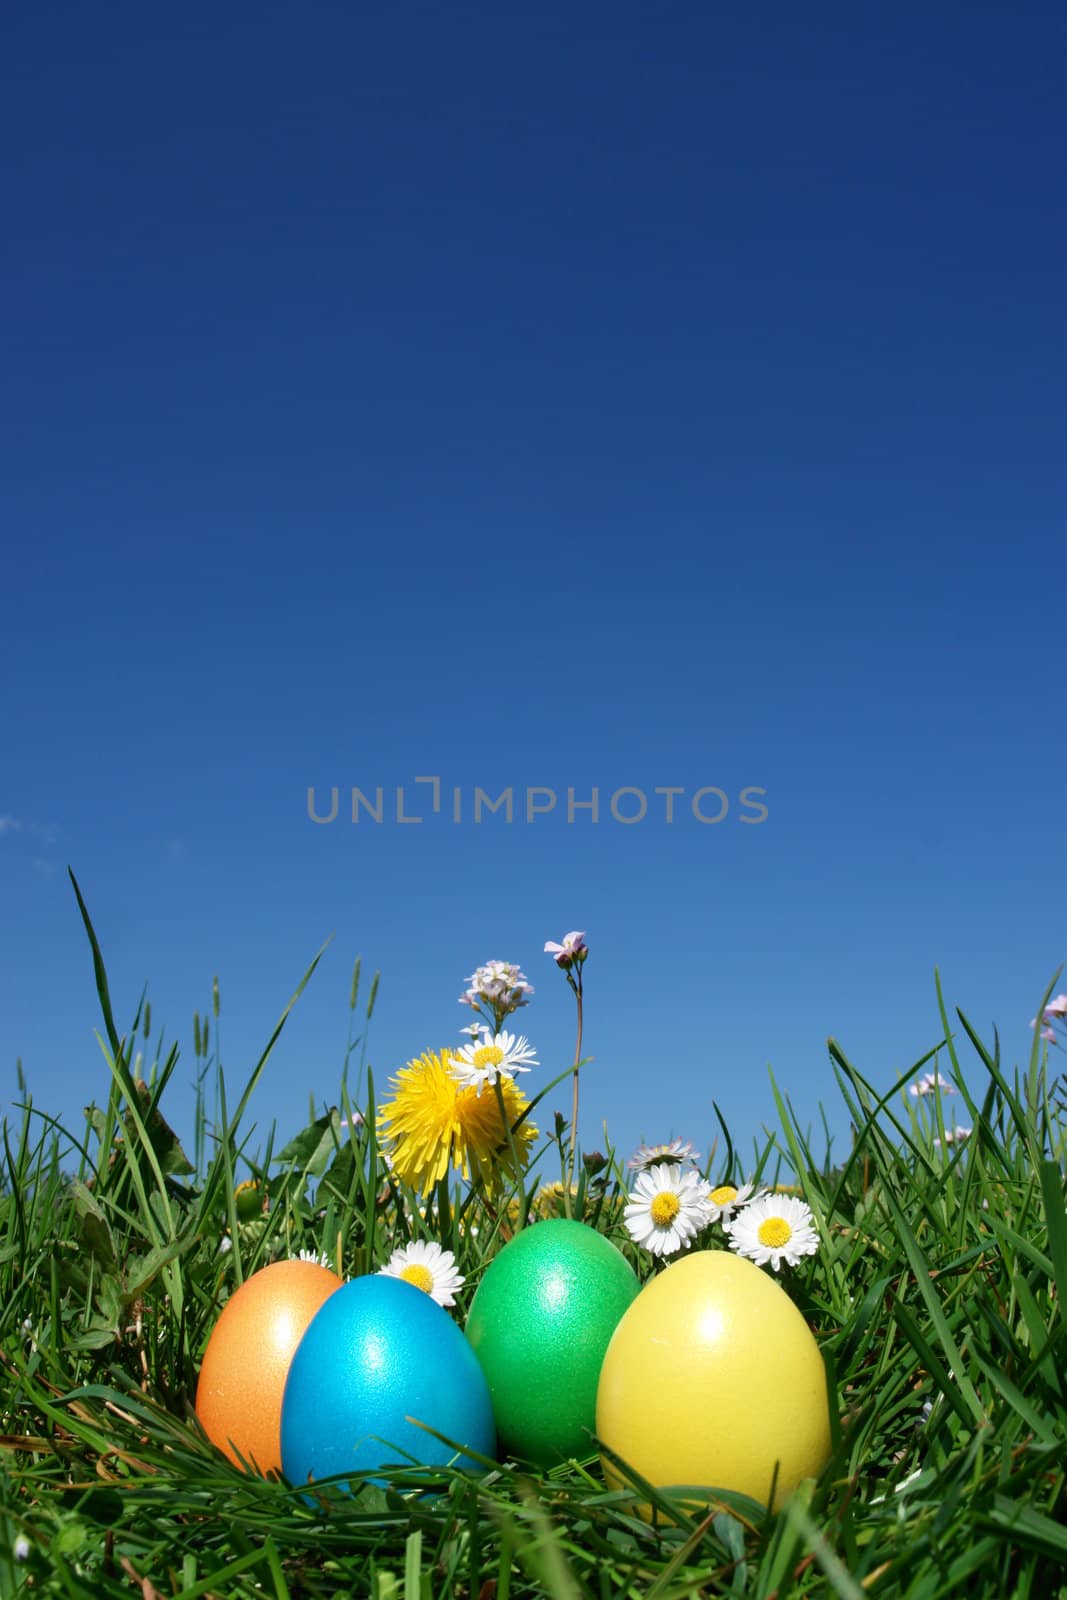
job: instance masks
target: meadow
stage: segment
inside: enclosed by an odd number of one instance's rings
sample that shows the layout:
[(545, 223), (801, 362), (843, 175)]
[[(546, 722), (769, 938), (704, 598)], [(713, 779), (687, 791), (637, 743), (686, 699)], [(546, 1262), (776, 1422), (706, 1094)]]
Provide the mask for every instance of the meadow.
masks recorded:
[[(568, 1212), (613, 1242), (645, 1283), (666, 1267), (627, 1229), (628, 1151), (572, 1151), (569, 1123), (557, 1114), (528, 1148), (524, 1138), (550, 1090), (573, 1075), (540, 1073), (523, 1117), (467, 1183), (455, 1172), (415, 1185), (381, 1142), (390, 1066), (375, 1079), (366, 1058), (376, 988), (353, 971), (346, 1057), (332, 1104), (311, 1105), (304, 1129), (251, 1134), (256, 1089), (315, 962), (235, 1090), (216, 1054), (219, 990), (193, 1025), (198, 1114), (189, 1150), (167, 1124), (167, 1098), (180, 1053), (160, 1046), (146, 998), (119, 1033), (97, 937), (82, 905), (101, 1008), (100, 1102), (72, 1129), (27, 1100), (4, 1127), (0, 1238), (0, 1589), (4, 1595), (199, 1597), (369, 1596), (376, 1600), (566, 1600), (825, 1597), (929, 1600), (965, 1592), (976, 1600), (1067, 1597), (1067, 1214), (1064, 1202), (1064, 1094), (1050, 1069), (1059, 1047), (1036, 1027), (1028, 1061), (1011, 1067), (936, 990), (935, 1043), (887, 1084), (870, 1084), (831, 1039), (835, 1078), (852, 1126), (852, 1146), (831, 1163), (775, 1085), (779, 1127), (743, 1149), (724, 1125), (699, 1174), (712, 1186), (743, 1179), (799, 1198), (810, 1211), (818, 1247), (776, 1275), (816, 1335), (829, 1382), (832, 1457), (773, 1513), (746, 1496), (706, 1487), (698, 1501), (650, 1486), (618, 1462), (633, 1489), (606, 1481), (598, 1448), (545, 1470), (508, 1458), (477, 1472), (418, 1467), (357, 1489), (307, 1498), (285, 1483), (240, 1470), (205, 1438), (192, 1409), (204, 1348), (229, 1294), (265, 1264), (309, 1251), (349, 1278), (377, 1271), (414, 1238), (446, 1245), (463, 1280), (452, 1314), (461, 1325), (484, 1269), (519, 1228)], [(706, 1235), (693, 1248), (725, 1248), (724, 1237)], [(636, 1514), (635, 1493), (657, 1508), (653, 1517)]]

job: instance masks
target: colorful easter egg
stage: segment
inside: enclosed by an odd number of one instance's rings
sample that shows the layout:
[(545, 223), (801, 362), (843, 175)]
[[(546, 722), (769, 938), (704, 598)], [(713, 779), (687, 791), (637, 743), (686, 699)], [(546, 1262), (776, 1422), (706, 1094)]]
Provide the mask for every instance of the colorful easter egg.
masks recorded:
[[(696, 1485), (735, 1490), (767, 1505), (776, 1469), (775, 1509), (803, 1478), (820, 1474), (831, 1448), (828, 1394), (824, 1365), (814, 1336), (786, 1291), (754, 1263), (728, 1252), (704, 1250), (681, 1259), (650, 1281), (621, 1319), (605, 1354), (599, 1384), (595, 1422), (599, 1439), (653, 1486)], [(605, 1458), (605, 1475), (614, 1487), (624, 1482)]]
[(231, 1295), (212, 1331), (202, 1361), (196, 1397), (196, 1413), (208, 1437), (238, 1465), (243, 1461), (263, 1473), (281, 1470), (280, 1423), (283, 1392), (292, 1356), (318, 1309), (343, 1283), (335, 1273), (311, 1261), (287, 1260), (271, 1264), (252, 1275)]
[[(425, 1291), (398, 1278), (370, 1274), (347, 1283), (321, 1307), (308, 1328), (291, 1364), (282, 1406), (281, 1447), (284, 1477), (299, 1486), (347, 1471), (367, 1472), (394, 1466), (457, 1464), (476, 1471), (482, 1468), (465, 1450), (493, 1457), (495, 1436), (489, 1392), (481, 1368), (460, 1327)], [(424, 1430), (426, 1426), (456, 1443), (448, 1445)]]
[(597, 1383), (605, 1350), (619, 1320), (640, 1291), (636, 1274), (617, 1248), (595, 1230), (577, 1221), (558, 1219), (530, 1224), (505, 1245), (486, 1271), (471, 1303), (465, 1330), (488, 1380), (500, 1442), (505, 1451), (543, 1466), (589, 1454), (592, 1449)]

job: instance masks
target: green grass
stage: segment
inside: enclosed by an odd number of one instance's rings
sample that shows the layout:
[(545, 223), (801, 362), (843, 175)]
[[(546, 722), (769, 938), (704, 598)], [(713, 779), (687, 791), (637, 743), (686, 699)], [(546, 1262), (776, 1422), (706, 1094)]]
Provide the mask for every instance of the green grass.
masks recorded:
[[(458, 1316), (507, 1231), (508, 1211), (455, 1191), (420, 1217), (415, 1197), (390, 1185), (374, 1139), (373, 1084), (363, 1062), (370, 1011), (354, 973), (347, 1046), (333, 1109), (311, 1108), (308, 1125), (284, 1143), (252, 1126), (253, 1096), (290, 1007), (235, 1094), (218, 1059), (219, 994), (193, 1028), (198, 1104), (192, 1154), (183, 1151), (162, 1110), (179, 1052), (155, 1038), (146, 1001), (120, 1037), (100, 953), (86, 915), (103, 1014), (100, 1103), (70, 1131), (27, 1102), (13, 1126), (5, 1123), (0, 1228), (0, 1594), (148, 1597), (376, 1596), (378, 1600), (495, 1600), (713, 1596), (968, 1597), (1067, 1597), (1067, 1215), (1064, 1208), (1063, 1105), (1036, 1035), (1030, 1062), (1016, 1070), (941, 1002), (936, 1047), (889, 1086), (872, 1086), (831, 1041), (833, 1068), (855, 1132), (844, 1164), (816, 1155), (780, 1086), (775, 1086), (781, 1128), (756, 1151), (745, 1175), (797, 1183), (820, 1224), (821, 1251), (784, 1279), (826, 1354), (835, 1429), (833, 1460), (774, 1514), (724, 1493), (656, 1528), (634, 1516), (627, 1495), (607, 1490), (596, 1455), (540, 1475), (505, 1461), (478, 1478), (426, 1470), (312, 1508), (283, 1484), (239, 1473), (201, 1435), (191, 1410), (200, 1356), (228, 1293), (260, 1265), (303, 1248), (325, 1252), (348, 1275), (375, 1269), (414, 1231), (439, 1236), (438, 1215), (467, 1280)], [(608, 1167), (593, 1175), (581, 1164), (577, 1211), (613, 1239), (646, 1279), (654, 1268), (620, 1228), (625, 1173), (611, 1151)], [(961, 1118), (975, 1129), (967, 1142), (938, 1150), (939, 1101), (908, 1099), (902, 1087), (933, 1062), (958, 1087)], [(568, 1131), (544, 1139), (526, 1194), (565, 1170)], [(256, 1194), (236, 1187), (252, 1176), (270, 1196), (265, 1214)], [(726, 1134), (711, 1171), (718, 1178), (731, 1148)]]

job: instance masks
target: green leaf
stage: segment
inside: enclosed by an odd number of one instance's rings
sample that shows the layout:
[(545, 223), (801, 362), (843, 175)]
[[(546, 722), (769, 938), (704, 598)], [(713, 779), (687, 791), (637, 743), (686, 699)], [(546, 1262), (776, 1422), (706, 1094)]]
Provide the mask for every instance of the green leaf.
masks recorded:
[(188, 1235), (185, 1239), (168, 1244), (156, 1246), (144, 1257), (131, 1263), (127, 1270), (126, 1285), (121, 1298), (124, 1306), (129, 1306), (144, 1293), (165, 1266), (183, 1253), (192, 1241)]
[(100, 1310), (100, 1317), (112, 1333), (118, 1334), (123, 1308), (123, 1286), (116, 1273), (108, 1273), (102, 1279), (97, 1289), (96, 1300)]
[(113, 1269), (117, 1263), (116, 1251), (108, 1222), (101, 1207), (85, 1184), (75, 1179), (70, 1186), (70, 1192), (81, 1223), (82, 1238), (89, 1250), (107, 1267)]
[(743, 1526), (735, 1517), (723, 1511), (713, 1517), (713, 1527), (716, 1534), (730, 1558), (737, 1563), (743, 1559), (745, 1551)]
[(86, 1331), (74, 1337), (69, 1341), (72, 1349), (86, 1351), (98, 1350), (114, 1343), (116, 1336), (115, 1329), (95, 1318)]
[(334, 1160), (326, 1171), (323, 1178), (323, 1187), (334, 1193), (339, 1199), (346, 1200), (356, 1171), (355, 1153), (351, 1142), (346, 1142), (339, 1150)]
[(313, 1177), (319, 1177), (324, 1173), (332, 1155), (341, 1149), (340, 1118), (336, 1108), (331, 1108), (327, 1114), (315, 1120), (283, 1148), (276, 1159), (281, 1163), (294, 1166)]
[[(177, 1135), (158, 1110), (158, 1106), (153, 1106), (144, 1121), (149, 1141), (156, 1155), (160, 1170), (166, 1176), (191, 1175), (195, 1170), (184, 1150)], [(137, 1086), (142, 1101), (147, 1105), (150, 1100), (150, 1091), (139, 1080)]]
[(81, 1523), (74, 1521), (69, 1521), (61, 1527), (53, 1542), (53, 1551), (57, 1554), (65, 1556), (74, 1556), (85, 1546), (87, 1535), (87, 1530)]

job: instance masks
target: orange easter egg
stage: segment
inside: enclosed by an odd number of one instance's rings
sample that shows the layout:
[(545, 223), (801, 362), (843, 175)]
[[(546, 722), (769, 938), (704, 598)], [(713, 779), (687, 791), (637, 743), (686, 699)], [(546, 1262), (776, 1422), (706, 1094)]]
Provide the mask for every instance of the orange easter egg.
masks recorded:
[(201, 1364), (195, 1411), (208, 1437), (239, 1467), (241, 1457), (264, 1474), (281, 1469), (280, 1419), (283, 1393), (292, 1357), (313, 1317), (343, 1280), (327, 1268), (310, 1261), (288, 1260), (271, 1264), (251, 1276), (231, 1296), (212, 1331)]

